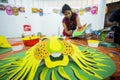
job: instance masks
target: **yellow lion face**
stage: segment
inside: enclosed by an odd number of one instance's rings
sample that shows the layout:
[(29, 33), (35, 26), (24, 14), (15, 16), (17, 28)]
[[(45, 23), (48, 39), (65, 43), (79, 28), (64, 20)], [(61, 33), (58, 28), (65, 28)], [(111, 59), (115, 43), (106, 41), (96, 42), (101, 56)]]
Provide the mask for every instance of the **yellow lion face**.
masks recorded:
[(5, 59), (0, 61), (0, 79), (5, 80), (101, 80), (111, 75), (115, 70), (115, 66), (112, 60), (107, 56), (98, 51), (94, 50), (84, 46), (77, 46), (68, 41), (65, 40), (59, 37), (43, 37), (45, 38), (41, 39), (39, 43), (38, 43), (23, 54), (22, 58), (18, 55), (14, 57), (9, 57)]
[(42, 41), (38, 43), (35, 48), (34, 55), (36, 59), (40, 60), (44, 59), (45, 61), (46, 66), (49, 68), (53, 68), (57, 66), (66, 66), (68, 64), (69, 60), (68, 56), (72, 56), (70, 55), (74, 54), (74, 50), (71, 43), (66, 41), (62, 38), (56, 37), (51, 37), (47, 38), (48, 37), (44, 38), (41, 40)]

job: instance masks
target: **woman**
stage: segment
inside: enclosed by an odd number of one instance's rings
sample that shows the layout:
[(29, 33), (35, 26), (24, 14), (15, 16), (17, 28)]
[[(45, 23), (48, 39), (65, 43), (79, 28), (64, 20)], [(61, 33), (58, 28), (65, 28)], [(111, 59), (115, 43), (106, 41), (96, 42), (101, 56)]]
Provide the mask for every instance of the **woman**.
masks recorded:
[(62, 23), (64, 28), (63, 33), (64, 36), (71, 36), (74, 30), (81, 27), (81, 25), (79, 17), (76, 13), (73, 13), (69, 5), (65, 4), (62, 8), (62, 13), (63, 13), (65, 17), (63, 19)]
[(114, 42), (120, 44), (119, 40), (120, 42), (120, 8), (116, 10), (112, 13), (110, 19), (109, 17), (109, 22), (112, 24), (116, 24), (116, 26), (113, 26), (114, 30)]
[(120, 27), (120, 8), (116, 10), (112, 13), (111, 14), (111, 18), (110, 16), (109, 21), (112, 25), (112, 23), (116, 23), (118, 27), (119, 25)]

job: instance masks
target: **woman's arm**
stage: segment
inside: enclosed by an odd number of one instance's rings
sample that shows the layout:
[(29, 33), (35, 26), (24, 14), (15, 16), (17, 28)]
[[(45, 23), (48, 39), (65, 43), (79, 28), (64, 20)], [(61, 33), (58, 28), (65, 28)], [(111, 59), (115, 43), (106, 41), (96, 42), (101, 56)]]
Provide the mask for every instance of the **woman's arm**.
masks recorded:
[(62, 23), (65, 31), (68, 35), (72, 35), (73, 31), (72, 30), (68, 30), (67, 27), (65, 23)]
[(77, 28), (78, 28), (82, 27), (79, 16), (76, 17), (77, 24)]

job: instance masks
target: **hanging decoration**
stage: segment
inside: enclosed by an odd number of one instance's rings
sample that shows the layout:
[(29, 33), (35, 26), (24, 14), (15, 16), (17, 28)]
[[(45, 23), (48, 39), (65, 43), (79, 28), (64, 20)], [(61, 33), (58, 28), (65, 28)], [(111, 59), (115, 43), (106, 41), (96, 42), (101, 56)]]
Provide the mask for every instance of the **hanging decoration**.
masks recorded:
[(58, 9), (54, 8), (53, 11), (53, 13), (59, 14), (60, 13), (60, 9)]
[(79, 13), (79, 9), (76, 8), (75, 11), (78, 15)]
[[(32, 27), (29, 21), (28, 22), (28, 18), (29, 17), (25, 16), (25, 21), (22, 27), (23, 27), (23, 32), (22, 36), (25, 37), (30, 36), (34, 36), (34, 33), (32, 33)], [(30, 38), (31, 40), (31, 37)], [(31, 44), (31, 43), (30, 42), (30, 44)]]
[(17, 16), (19, 14), (18, 9), (17, 7), (13, 7), (13, 15)]
[(39, 15), (42, 16), (43, 16), (43, 9), (41, 7), (39, 10)]
[(60, 9), (56, 9), (55, 7), (52, 11), (54, 12), (52, 13), (60, 14), (60, 16), (63, 16), (62, 10)]
[(29, 18), (25, 17), (25, 24), (23, 26), (24, 31), (27, 32), (31, 31), (31, 26), (28, 21), (28, 19)]
[(31, 31), (31, 25), (27, 24), (24, 24), (23, 27), (24, 31)]
[(72, 12), (79, 14), (79, 9), (77, 7), (76, 9), (72, 8)]
[(4, 11), (5, 10), (5, 6), (2, 4), (0, 4), (0, 11)]
[(12, 15), (13, 14), (13, 10), (11, 6), (9, 5), (8, 5), (4, 8), (6, 9), (6, 12), (8, 15)]
[[(23, 7), (20, 7), (18, 8), (19, 12), (24, 13), (25, 13), (25, 8)], [(20, 0), (21, 6), (22, 6), (22, 0)]]
[(38, 13), (38, 9), (36, 8), (32, 8), (32, 13)]
[(43, 16), (43, 9), (41, 7), (43, 6), (40, 6), (40, 2), (41, 4), (40, 0), (39, 0), (38, 5), (39, 9), (38, 10), (39, 16)]
[(34, 5), (34, 0), (32, 0), (32, 4), (33, 8), (31, 9), (32, 11), (32, 13), (38, 13), (38, 8), (35, 8)]
[[(0, 10), (3, 11), (5, 10), (8, 15), (12, 15), (16, 16), (19, 15), (19, 12), (23, 12), (24, 13), (25, 12), (25, 8), (23, 7), (19, 7), (19, 8), (15, 6), (13, 8), (11, 5), (7, 5), (5, 6), (2, 4), (0, 4)], [(16, 5), (16, 1), (14, 0), (14, 4)]]
[(25, 13), (25, 8), (24, 7), (20, 7), (18, 8), (19, 12)]
[(95, 13), (96, 15), (98, 11), (98, 7), (97, 6), (93, 6), (92, 8), (91, 6), (91, 12), (94, 16)]
[(92, 7), (86, 7), (85, 10), (85, 12), (90, 12), (91, 8)]
[(73, 8), (71, 9), (73, 13), (75, 13), (75, 9)]
[[(19, 9), (15, 6), (13, 8), (13, 15), (16, 16), (19, 14), (18, 10)], [(14, 0), (14, 5), (17, 5), (16, 4), (16, 0)]]
[(85, 14), (84, 13), (84, 8), (80, 8), (79, 13), (81, 15)]

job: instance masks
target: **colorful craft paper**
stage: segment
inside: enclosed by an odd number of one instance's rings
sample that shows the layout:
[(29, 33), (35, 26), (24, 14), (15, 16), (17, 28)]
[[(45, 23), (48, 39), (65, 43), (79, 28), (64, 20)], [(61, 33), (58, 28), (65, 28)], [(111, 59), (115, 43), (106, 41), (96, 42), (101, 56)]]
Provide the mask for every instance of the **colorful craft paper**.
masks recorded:
[(0, 35), (0, 47), (5, 48), (10, 48), (11, 46), (5, 36)]

